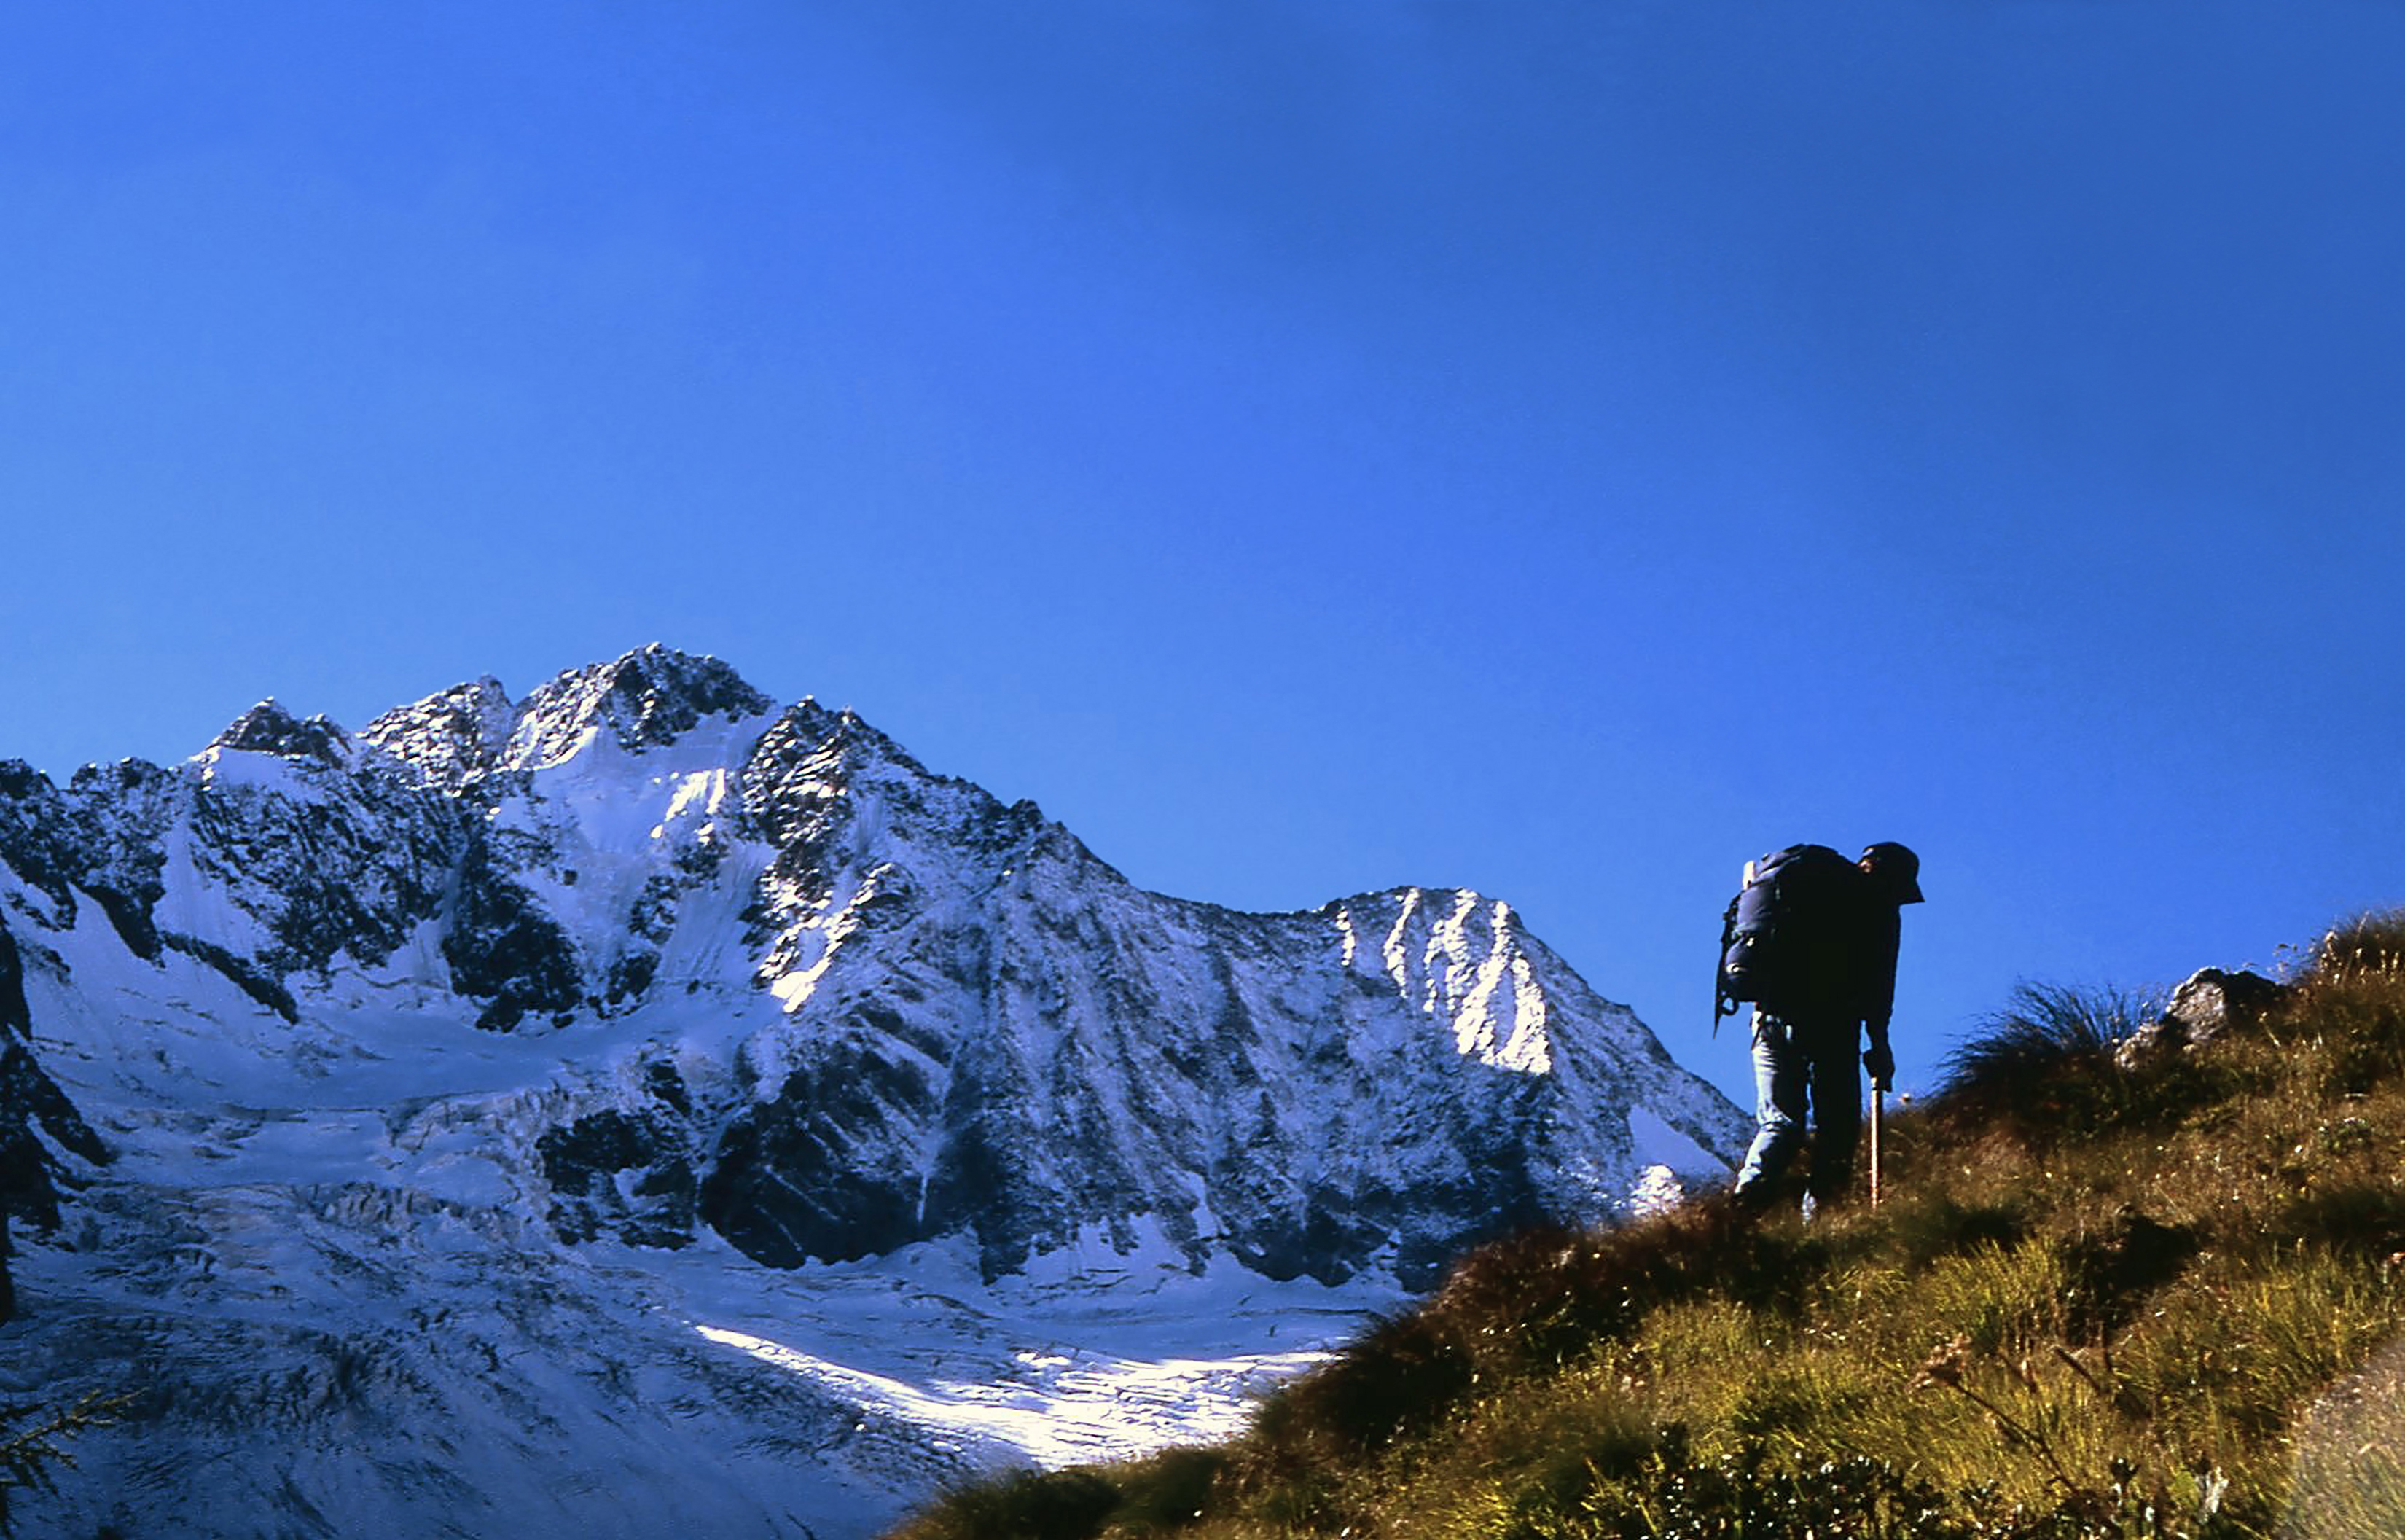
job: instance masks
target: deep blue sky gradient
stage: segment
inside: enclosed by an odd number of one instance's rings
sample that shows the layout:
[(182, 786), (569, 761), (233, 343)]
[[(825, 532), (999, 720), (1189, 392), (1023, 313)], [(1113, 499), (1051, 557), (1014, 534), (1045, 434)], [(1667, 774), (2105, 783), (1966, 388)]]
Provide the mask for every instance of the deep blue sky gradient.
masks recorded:
[(1898, 1041), (1909, 1084), (2018, 977), (2139, 984), (2253, 961), (2349, 911), (2404, 900), (2405, 682), (2394, 594), (2405, 540), (2405, 8), (2390, 3), (1413, 3), (770, 4), (21, 7), (0, 20), (0, 749), (63, 777), (85, 759), (181, 757), (261, 695), (347, 723), (487, 671), (514, 689), (652, 640), (726, 657), (771, 695), (851, 703), (935, 767), (1039, 802), (1142, 884), (1245, 908), (1287, 909), (1409, 881), (1503, 896), (1606, 995), (1631, 1002), (1684, 1060), (1746, 1097), (1740, 1040), (1705, 1038), (1717, 913), (1742, 859), (1794, 839), (1918, 845), (1933, 902), (1909, 915)]

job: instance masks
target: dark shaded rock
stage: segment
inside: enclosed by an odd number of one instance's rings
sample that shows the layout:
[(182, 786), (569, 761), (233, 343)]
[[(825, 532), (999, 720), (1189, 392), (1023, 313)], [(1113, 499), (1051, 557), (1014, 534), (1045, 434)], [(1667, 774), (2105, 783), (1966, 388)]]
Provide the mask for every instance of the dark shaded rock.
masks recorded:
[(510, 1030), (530, 1010), (561, 1011), (573, 1008), (581, 995), (581, 976), (572, 944), (556, 922), (496, 861), (489, 840), (479, 829), (471, 835), (459, 874), (457, 899), (442, 946), (457, 992), (490, 1001), (476, 1024), (489, 1030)]
[(162, 943), (151, 912), (161, 893), (156, 890), (132, 895), (115, 888), (98, 888), (91, 894), (130, 952), (146, 960), (158, 961)]
[(256, 1002), (291, 1023), (298, 1021), (297, 1005), (290, 992), (278, 978), (224, 948), (205, 940), (174, 932), (160, 932), (160, 942), (165, 949), (194, 957), (215, 968)]
[(626, 925), (629, 933), (655, 946), (668, 940), (674, 927), (680, 886), (677, 878), (665, 873), (650, 876), (629, 910)]
[(1463, 1249), (1560, 1220), (1531, 1168), (1532, 1151), (1498, 1126), (1465, 1127), (1455, 1136), (1475, 1157), (1459, 1172), (1424, 1174), (1402, 1189), (1368, 1173), (1341, 1170), (1299, 1177), (1282, 1156), (1269, 1097), (1262, 1094), (1254, 1116), (1254, 1137), (1225, 1146), (1209, 1174), (1210, 1187), (1229, 1250), (1251, 1268), (1281, 1280), (1306, 1276), (1331, 1285), (1383, 1263), (1409, 1288), (1432, 1288)]
[(812, 908), (831, 898), (837, 841), (851, 820), (850, 784), (857, 718), (839, 716), (807, 699), (785, 711), (756, 742), (738, 780), (746, 819), (777, 852), (762, 880), (764, 911)]
[[(0, 1122), (28, 1126), (36, 1123), (54, 1141), (73, 1154), (92, 1165), (106, 1165), (113, 1157), (103, 1141), (87, 1123), (63, 1090), (39, 1067), (28, 1047), (20, 1041), (0, 1046)], [(24, 1215), (47, 1224), (52, 1222), (49, 1216)]]
[(807, 698), (783, 712), (763, 733), (745, 762), (740, 780), (746, 813), (767, 841), (781, 849), (819, 843), (832, 822), (830, 815), (848, 795), (851, 781), (860, 770), (881, 762), (924, 776), (923, 769), (895, 743), (851, 711), (834, 712)]
[[(606, 1109), (544, 1133), (537, 1141), (538, 1154), (555, 1198), (549, 1217), (561, 1239), (573, 1243), (590, 1240), (608, 1230), (630, 1244), (675, 1249), (692, 1243), (697, 1185), (683, 1135), (672, 1121)], [(621, 1172), (640, 1172), (622, 1192)]]
[(639, 998), (649, 986), (656, 971), (659, 959), (655, 953), (642, 951), (625, 954), (612, 963), (607, 983), (606, 1003), (614, 1006)]
[(62, 1147), (94, 1166), (106, 1164), (111, 1155), (60, 1087), (35, 1063), (28, 1040), (31, 1028), (21, 954), (6, 925), (0, 925), (0, 1323), (13, 1318), (16, 1299), (8, 1268), (10, 1219), (21, 1219), (49, 1232), (59, 1223), (60, 1186), (71, 1180), (35, 1132), (37, 1127)]
[(896, 1248), (931, 1233), (921, 1222), (921, 1182), (913, 1147), (932, 1092), (922, 1073), (855, 1039), (831, 1042), (810, 1064), (795, 1071), (773, 1099), (750, 1106), (730, 1123), (720, 1140), (700, 1191), (700, 1216), (746, 1254), (769, 1265), (796, 1266), (812, 1257), (842, 1262)]
[(2131, 1321), (2147, 1294), (2176, 1278), (2199, 1250), (2196, 1233), (2186, 1225), (2165, 1224), (2132, 1208), (2123, 1207), (2109, 1231), (2081, 1237), (2064, 1246), (2063, 1254), (2070, 1335), (2074, 1339), (2109, 1335)]
[(925, 1222), (931, 1234), (966, 1228), (977, 1241), (981, 1272), (988, 1280), (1022, 1268), (1034, 1244), (1037, 1219), (1058, 1201), (1029, 1175), (1026, 1144), (998, 1114), (983, 1109), (949, 1131), (925, 1188)]
[(657, 1152), (656, 1131), (613, 1109), (586, 1116), (567, 1127), (549, 1130), (538, 1139), (538, 1152), (542, 1162), (546, 1180), (556, 1190), (586, 1192), (594, 1177), (649, 1163)]
[(648, 1095), (680, 1114), (689, 1115), (693, 1109), (688, 1091), (675, 1066), (668, 1062), (655, 1060), (647, 1065), (645, 1070), (645, 1089)]
[(1229, 1249), (1237, 1259), (1266, 1277), (1282, 1281), (1308, 1276), (1325, 1284), (1339, 1284), (1362, 1269), (1385, 1238), (1385, 1229), (1366, 1216), (1349, 1195), (1323, 1188), (1305, 1195), (1297, 1211), (1275, 1215), (1273, 1221), (1228, 1236)]
[(331, 772), (317, 772), (302, 795), (243, 786), (201, 788), (190, 804), (195, 868), (239, 894), (274, 939), (255, 959), (260, 972), (279, 976), (301, 968), (322, 969), (338, 952), (366, 962), (382, 961), (407, 940), (419, 923), (439, 913), (468, 838), (461, 809), (427, 792), (391, 783), (380, 786)]
[(13, 937), (5, 926), (0, 926), (0, 1033), (24, 1038), (31, 1036), (31, 1014), (24, 990), (24, 971), (21, 954)]
[(271, 697), (239, 716), (214, 740), (211, 746), (306, 760), (331, 768), (340, 768), (348, 757), (349, 735), (322, 714), (296, 720)]
[(72, 1184), (72, 1175), (56, 1163), (35, 1132), (36, 1126), (72, 1153), (93, 1166), (107, 1164), (111, 1154), (58, 1085), (38, 1067), (25, 1044), (12, 1040), (0, 1047), (0, 1214), (10, 1215), (48, 1232), (59, 1223), (60, 1187)]
[[(1064, 831), (1046, 823), (1034, 803), (1023, 800), (1006, 807), (971, 783), (932, 774), (890, 739), (850, 710), (837, 713), (807, 699), (786, 710), (759, 738), (738, 777), (746, 823), (778, 852), (761, 879), (761, 897), (746, 918), (762, 939), (796, 915), (828, 903), (854, 831), (856, 792), (872, 785), (889, 819), (928, 825), (949, 846), (990, 856), (1022, 848), (1034, 855), (1047, 841), (1060, 841), (1106, 881), (1118, 878)], [(889, 865), (879, 869), (872, 889), (863, 896), (863, 923), (892, 928), (914, 911), (916, 895), (907, 873)]]
[(63, 797), (48, 777), (21, 760), (0, 760), (0, 862), (5, 862), (26, 883), (41, 892), (70, 924), (77, 909), (72, 886), (84, 863), (72, 813)]
[(442, 909), (467, 837), (467, 809), (399, 775), (379, 757), (354, 770), (349, 749), (285, 716), (259, 723), (257, 710), (242, 720), (253, 728), (234, 737), (289, 748), (287, 774), (261, 778), (225, 773), (222, 761), (190, 766), (178, 779), (170, 806), (190, 825), (189, 855), (194, 870), (260, 924), (273, 939), (248, 960), (260, 975), (277, 979), (300, 969), (323, 970), (338, 953), (363, 963), (381, 962)]
[[(1376, 1193), (1360, 1209), (1383, 1233), (1399, 1236), (1394, 1266), (1396, 1277), (1409, 1288), (1428, 1289), (1440, 1283), (1445, 1271), (1464, 1250), (1558, 1221), (1561, 1215), (1546, 1198), (1532, 1166), (1536, 1152), (1526, 1139), (1507, 1139), (1490, 1128), (1484, 1138), (1474, 1136), (1464, 1141), (1485, 1154), (1461, 1177), (1422, 1181), (1407, 1193)], [(1357, 1267), (1367, 1263), (1368, 1253), (1356, 1251), (1342, 1259)]]
[(673, 934), (682, 887), (677, 876), (660, 872), (650, 877), (629, 909), (626, 927), (628, 946), (612, 961), (604, 985), (603, 1007), (614, 1008), (638, 1002), (654, 978), (660, 960), (658, 948)]
[(487, 675), (379, 715), (360, 730), (359, 738), (405, 768), (420, 784), (456, 795), (496, 770), (516, 716), (516, 708), (499, 681)]
[(176, 771), (130, 757), (108, 766), (85, 765), (71, 777), (65, 798), (75, 818), (79, 856), (74, 880), (96, 899), (129, 949), (141, 957), (156, 961), (161, 946), (151, 913), (163, 892), (164, 836), (174, 818), (182, 785)]

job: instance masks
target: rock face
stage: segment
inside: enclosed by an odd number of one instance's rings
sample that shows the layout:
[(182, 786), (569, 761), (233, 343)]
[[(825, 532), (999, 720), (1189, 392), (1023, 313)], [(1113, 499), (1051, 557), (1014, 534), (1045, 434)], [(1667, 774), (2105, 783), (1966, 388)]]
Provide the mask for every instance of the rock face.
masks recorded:
[(15, 1219), (54, 1232), (59, 1222), (60, 1181), (73, 1180), (76, 1162), (91, 1167), (106, 1164), (109, 1154), (54, 1081), (36, 1064), (30, 1045), (31, 1017), (24, 987), (24, 962), (18, 946), (5, 927), (0, 927), (0, 1324), (15, 1314), (14, 1284), (7, 1267), (10, 1251), (8, 1222)]
[(2116, 1049), (2116, 1060), (2126, 1069), (2176, 1050), (2197, 1047), (2212, 1039), (2227, 1027), (2251, 1025), (2286, 994), (2283, 985), (2255, 973), (2209, 968), (2199, 970), (2174, 989), (2160, 1016), (2141, 1027)]
[(369, 1253), (443, 1226), (514, 1277), (607, 1257), (733, 1255), (776, 1269), (844, 1265), (921, 1245), (960, 1246), (990, 1281), (1065, 1254), (1162, 1254), (1195, 1274), (1231, 1263), (1268, 1279), (1428, 1281), (1466, 1243), (1540, 1218), (1623, 1212), (1639, 1181), (1722, 1176), (1749, 1129), (1735, 1107), (1675, 1064), (1632, 1013), (1599, 997), (1501, 902), (1469, 891), (1394, 888), (1285, 914), (1245, 914), (1139, 890), (1038, 810), (931, 771), (852, 713), (772, 702), (721, 663), (653, 647), (561, 675), (518, 701), (485, 678), (386, 713), (357, 732), (262, 701), (182, 765), (88, 767), (62, 788), (19, 763), (0, 768), (0, 1206), (42, 1229), (58, 1224), (58, 1177), (91, 1181), (81, 1240), (58, 1242), (59, 1279), (132, 1276), (63, 1259), (157, 1244), (153, 1299), (254, 1297), (234, 1257), (288, 1228), (328, 1256)]

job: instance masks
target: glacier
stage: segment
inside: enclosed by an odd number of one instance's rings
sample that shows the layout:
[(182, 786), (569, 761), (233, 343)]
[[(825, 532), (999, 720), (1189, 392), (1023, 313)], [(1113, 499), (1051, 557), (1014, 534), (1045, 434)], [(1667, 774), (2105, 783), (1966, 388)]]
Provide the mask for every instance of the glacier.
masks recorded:
[(654, 646), (564, 673), (520, 699), (480, 678), (348, 729), (262, 701), (181, 765), (87, 766), (63, 787), (19, 763), (0, 775), (0, 1206), (16, 1218), (16, 1319), (0, 1327), (0, 1401), (120, 1396), (120, 1422), (86, 1436), (28, 1522), (128, 1535), (293, 1533), (865, 1535), (956, 1475), (1012, 1461), (1065, 1463), (1231, 1433), (1259, 1392), (1433, 1282), (1464, 1245), (1545, 1219), (1610, 1219), (1725, 1178), (1748, 1121), (1488, 895), (1404, 886), (1284, 914), (1248, 914), (1139, 889), (1037, 809), (927, 770), (853, 712), (774, 703), (721, 662)]

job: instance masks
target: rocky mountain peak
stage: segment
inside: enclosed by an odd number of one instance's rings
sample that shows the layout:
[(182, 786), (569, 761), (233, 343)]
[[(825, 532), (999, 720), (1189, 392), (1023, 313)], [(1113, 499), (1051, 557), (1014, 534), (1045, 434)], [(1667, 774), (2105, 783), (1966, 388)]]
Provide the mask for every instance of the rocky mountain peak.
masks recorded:
[(747, 798), (759, 812), (758, 799), (807, 786), (837, 789), (879, 766), (892, 767), (914, 778), (929, 773), (906, 750), (851, 709), (832, 710), (808, 697), (783, 711), (758, 738), (744, 771)]
[(536, 689), (527, 697), (508, 743), (505, 759), (513, 768), (534, 769), (564, 761), (594, 737), (605, 734), (629, 753), (671, 744), (708, 718), (760, 715), (774, 710), (774, 702), (717, 658), (684, 654), (654, 643), (612, 661), (570, 671)]
[(486, 675), (381, 714), (361, 729), (360, 738), (412, 768), (427, 784), (454, 792), (494, 768), (516, 721), (517, 708), (498, 678)]
[(262, 753), (287, 758), (306, 760), (339, 768), (348, 758), (350, 741), (344, 729), (320, 713), (297, 720), (272, 696), (242, 713), (213, 740), (208, 748)]
[[(719, 660), (654, 645), (559, 674), (516, 702), (496, 678), (477, 678), (374, 718), (357, 738), (267, 699), (234, 721), (195, 765), (87, 767), (63, 793), (29, 770), (0, 766), (0, 843), (29, 930), (103, 947), (73, 915), (83, 894), (101, 904), (125, 954), (39, 966), (93, 971), (220, 977), (272, 1067), (351, 1021), (378, 1044), (399, 1017), (490, 1032), (568, 1031), (639, 1056), (675, 1041), (704, 1102), (622, 1084), (621, 1064), (598, 1062), (581, 1110), (541, 1117), (553, 1223), (564, 1236), (614, 1232), (674, 1245), (710, 1226), (758, 1261), (848, 1260), (919, 1241), (973, 1237), (981, 1267), (999, 1277), (1104, 1223), (1126, 1244), (1146, 1223), (1190, 1266), (1221, 1252), (1271, 1276), (1341, 1279), (1369, 1267), (1414, 1282), (1483, 1227), (1617, 1205), (1645, 1165), (1711, 1167), (1743, 1122), (1527, 933), (1506, 903), (1462, 890), (1390, 889), (1309, 912), (1253, 916), (1140, 891), (1034, 807), (930, 770), (856, 713), (807, 699), (781, 711)], [(1360, 1142), (1358, 1131), (1410, 1123), (1413, 1137)]]

